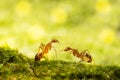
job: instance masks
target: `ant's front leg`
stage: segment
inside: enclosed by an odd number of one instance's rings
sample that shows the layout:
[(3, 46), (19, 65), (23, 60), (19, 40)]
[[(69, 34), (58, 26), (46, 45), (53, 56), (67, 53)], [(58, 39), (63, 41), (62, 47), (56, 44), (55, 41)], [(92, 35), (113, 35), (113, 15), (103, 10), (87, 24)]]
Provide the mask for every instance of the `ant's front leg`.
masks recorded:
[(80, 59), (80, 63), (83, 63), (85, 61), (82, 59)]

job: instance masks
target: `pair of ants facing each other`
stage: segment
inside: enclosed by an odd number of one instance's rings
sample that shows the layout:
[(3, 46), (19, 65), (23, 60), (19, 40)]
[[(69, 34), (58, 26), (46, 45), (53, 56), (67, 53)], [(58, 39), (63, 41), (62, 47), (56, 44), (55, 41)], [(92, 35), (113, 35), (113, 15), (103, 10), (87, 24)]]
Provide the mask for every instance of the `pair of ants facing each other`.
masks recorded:
[[(55, 43), (59, 43), (59, 41), (55, 39), (52, 39), (52, 40), (45, 45), (46, 44), (41, 43), (38, 50), (37, 54), (35, 56), (35, 61), (37, 61), (44, 57), (44, 55), (48, 53), (51, 49), (53, 47), (52, 44)], [(89, 52), (88, 50), (84, 50), (81, 52), (80, 52), (76, 49), (74, 49), (70, 47), (67, 47), (63, 50), (66, 51), (71, 51), (74, 56), (81, 59), (81, 61), (85, 61), (89, 63), (92, 63), (92, 57)]]

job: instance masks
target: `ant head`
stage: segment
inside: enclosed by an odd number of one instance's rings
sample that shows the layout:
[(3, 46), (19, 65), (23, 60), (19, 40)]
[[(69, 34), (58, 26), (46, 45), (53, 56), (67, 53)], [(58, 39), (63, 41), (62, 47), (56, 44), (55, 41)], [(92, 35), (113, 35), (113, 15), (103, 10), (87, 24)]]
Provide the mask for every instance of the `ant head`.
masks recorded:
[(68, 51), (72, 49), (70, 47), (66, 47), (64, 50), (64, 51)]
[(59, 41), (55, 39), (54, 40), (53, 38), (51, 42), (55, 43), (59, 43)]

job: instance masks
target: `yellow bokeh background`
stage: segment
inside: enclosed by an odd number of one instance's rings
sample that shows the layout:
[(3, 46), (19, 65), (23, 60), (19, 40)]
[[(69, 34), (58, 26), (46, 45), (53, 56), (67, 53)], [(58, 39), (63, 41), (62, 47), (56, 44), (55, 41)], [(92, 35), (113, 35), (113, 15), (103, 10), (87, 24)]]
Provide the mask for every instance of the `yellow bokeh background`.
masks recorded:
[(15, 10), (18, 15), (21, 16), (26, 16), (30, 14), (31, 10), (31, 4), (27, 1), (21, 1), (17, 3), (16, 6)]

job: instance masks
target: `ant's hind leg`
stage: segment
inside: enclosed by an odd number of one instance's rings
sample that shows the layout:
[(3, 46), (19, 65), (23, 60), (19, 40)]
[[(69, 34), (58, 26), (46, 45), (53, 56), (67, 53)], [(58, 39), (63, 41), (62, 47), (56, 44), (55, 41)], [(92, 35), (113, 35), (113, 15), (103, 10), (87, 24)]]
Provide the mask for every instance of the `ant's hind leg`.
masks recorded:
[(73, 57), (73, 62), (76, 62), (76, 57)]
[(57, 51), (52, 45), (53, 50), (54, 48), (56, 58), (57, 60)]
[(81, 59), (80, 62), (81, 63), (83, 63), (85, 61)]

